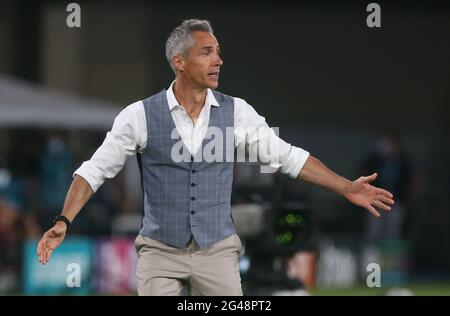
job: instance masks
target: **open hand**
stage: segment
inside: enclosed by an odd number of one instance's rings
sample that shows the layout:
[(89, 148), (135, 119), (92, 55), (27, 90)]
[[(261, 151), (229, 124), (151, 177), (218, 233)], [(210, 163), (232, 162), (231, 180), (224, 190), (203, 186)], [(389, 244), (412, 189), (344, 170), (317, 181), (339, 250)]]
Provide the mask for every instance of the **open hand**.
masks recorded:
[(67, 228), (64, 222), (57, 222), (55, 225), (46, 232), (45, 232), (43, 236), (39, 242), (37, 248), (37, 255), (39, 258), (40, 263), (45, 264), (49, 261), (52, 253), (59, 245), (63, 241), (65, 237)]
[(392, 205), (396, 202), (394, 202), (392, 193), (380, 188), (371, 185), (368, 183), (375, 180), (377, 176), (377, 172), (371, 175), (366, 177), (361, 177), (354, 181), (350, 183), (344, 195), (348, 200), (354, 204), (365, 208), (371, 212), (375, 217), (380, 217), (380, 213), (374, 208), (376, 207), (386, 211), (390, 211)]

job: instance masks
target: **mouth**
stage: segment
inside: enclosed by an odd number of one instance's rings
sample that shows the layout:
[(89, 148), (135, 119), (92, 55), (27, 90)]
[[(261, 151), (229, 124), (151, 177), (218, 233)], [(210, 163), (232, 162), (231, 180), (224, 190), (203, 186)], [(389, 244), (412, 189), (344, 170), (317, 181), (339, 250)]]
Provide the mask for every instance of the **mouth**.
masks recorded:
[(210, 72), (212, 73), (208, 73), (208, 77), (213, 79), (217, 80), (219, 76), (219, 72)]

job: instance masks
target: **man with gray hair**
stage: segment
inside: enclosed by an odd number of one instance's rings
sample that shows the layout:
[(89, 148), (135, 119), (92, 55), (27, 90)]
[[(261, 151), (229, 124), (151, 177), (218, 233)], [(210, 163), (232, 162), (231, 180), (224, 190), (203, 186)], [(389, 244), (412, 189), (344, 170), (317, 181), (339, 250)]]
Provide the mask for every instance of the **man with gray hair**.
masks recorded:
[[(208, 21), (204, 20), (186, 20), (171, 33), (166, 44), (166, 56), (175, 74), (175, 78), (170, 87), (146, 99), (127, 106), (117, 117), (110, 132), (90, 160), (85, 162), (74, 172), (74, 179), (68, 192), (61, 215), (55, 218), (53, 227), (44, 234), (38, 245), (37, 254), (41, 263), (46, 264), (55, 248), (63, 241), (70, 224), (81, 209), (106, 178), (112, 178), (119, 172), (128, 158), (137, 154), (144, 194), (144, 215), (142, 227), (135, 241), (138, 257), (137, 271), (139, 295), (180, 295), (184, 285), (188, 284), (192, 295), (242, 295), (238, 258), (241, 246), (231, 215), (231, 194), (234, 160), (223, 159), (224, 152), (228, 158), (231, 147), (232, 154), (242, 149), (267, 164), (294, 178), (307, 181), (334, 191), (356, 205), (366, 208), (375, 216), (380, 216), (375, 207), (388, 211), (394, 202), (392, 194), (368, 184), (376, 178), (376, 174), (350, 181), (334, 173), (306, 151), (282, 141), (267, 125), (264, 119), (244, 100), (217, 92), (220, 70), (223, 63), (218, 42)], [(214, 136), (225, 135), (230, 128), (234, 132), (226, 140), (213, 142), (215, 160), (207, 160), (212, 128), (216, 131)], [(269, 145), (271, 150), (260, 150)], [(184, 152), (180, 160), (178, 152)]]

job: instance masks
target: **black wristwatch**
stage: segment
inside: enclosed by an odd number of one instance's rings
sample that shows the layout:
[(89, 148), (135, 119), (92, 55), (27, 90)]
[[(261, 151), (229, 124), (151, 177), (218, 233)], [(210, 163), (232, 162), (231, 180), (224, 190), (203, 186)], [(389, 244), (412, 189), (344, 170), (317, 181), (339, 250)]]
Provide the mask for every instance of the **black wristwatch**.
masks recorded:
[(62, 215), (59, 215), (55, 217), (53, 221), (53, 225), (51, 226), (54, 226), (58, 221), (62, 221), (66, 224), (67, 228), (68, 229), (71, 223), (69, 219), (66, 217)]

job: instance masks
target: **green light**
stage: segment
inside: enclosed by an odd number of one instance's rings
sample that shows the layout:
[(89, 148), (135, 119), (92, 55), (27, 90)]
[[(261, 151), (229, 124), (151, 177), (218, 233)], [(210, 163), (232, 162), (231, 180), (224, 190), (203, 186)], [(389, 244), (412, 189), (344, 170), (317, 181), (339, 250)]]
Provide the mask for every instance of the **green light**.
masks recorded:
[[(289, 226), (300, 226), (303, 221), (303, 217), (300, 215), (289, 214), (284, 217), (284, 223), (285, 223)], [(283, 224), (281, 223), (283, 222), (279, 221), (280, 224)]]
[(296, 221), (296, 219), (294, 215), (290, 214), (288, 216), (287, 214), (285, 221), (286, 219), (286, 222), (290, 225), (294, 224)]
[(278, 234), (276, 237), (277, 242), (283, 244), (287, 244), (292, 241), (293, 237), (293, 236), (292, 232), (285, 232), (281, 234)]

